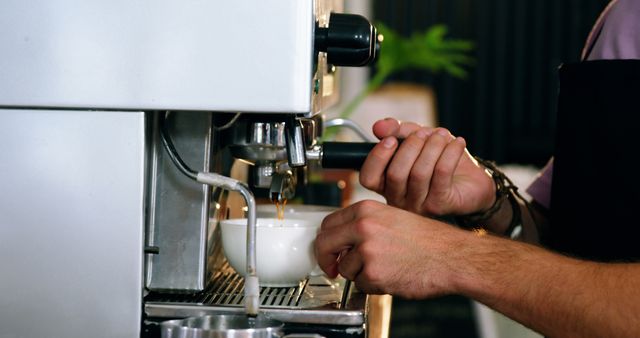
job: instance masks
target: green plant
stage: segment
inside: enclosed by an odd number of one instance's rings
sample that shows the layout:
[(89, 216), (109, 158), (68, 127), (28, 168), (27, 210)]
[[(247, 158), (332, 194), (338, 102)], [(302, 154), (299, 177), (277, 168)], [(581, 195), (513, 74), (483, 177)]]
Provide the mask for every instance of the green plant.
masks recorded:
[(340, 114), (340, 118), (348, 118), (365, 98), (383, 84), (388, 77), (396, 72), (408, 69), (424, 70), (434, 73), (445, 72), (457, 78), (466, 78), (467, 74), (465, 67), (473, 64), (474, 60), (468, 53), (473, 49), (473, 44), (469, 41), (465, 40), (445, 38), (448, 30), (446, 26), (440, 24), (429, 27), (426, 31), (415, 33), (409, 37), (403, 37), (382, 23), (376, 23), (379, 33), (383, 38), (381, 52), (377, 61), (377, 70), (362, 92), (346, 105), (345, 109)]

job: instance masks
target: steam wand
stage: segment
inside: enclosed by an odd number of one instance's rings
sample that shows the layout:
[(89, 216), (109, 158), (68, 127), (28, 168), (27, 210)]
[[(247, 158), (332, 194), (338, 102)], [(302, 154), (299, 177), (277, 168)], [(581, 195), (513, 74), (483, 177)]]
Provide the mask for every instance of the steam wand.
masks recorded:
[(245, 292), (245, 311), (248, 316), (257, 316), (259, 311), (259, 281), (256, 272), (256, 211), (255, 198), (249, 188), (243, 183), (237, 180), (221, 175), (214, 173), (198, 172), (188, 167), (179, 156), (171, 139), (166, 124), (166, 119), (170, 112), (160, 115), (160, 120), (161, 136), (162, 142), (169, 156), (178, 169), (184, 174), (197, 182), (211, 186), (239, 192), (245, 200), (247, 205), (248, 211), (247, 236), (246, 268), (244, 294)]
[(246, 202), (248, 211), (247, 236), (247, 250), (246, 254), (247, 260), (244, 291), (245, 295), (245, 312), (251, 316), (257, 316), (259, 309), (259, 281), (256, 272), (256, 205), (254, 195), (245, 184), (239, 181), (219, 174), (199, 172), (197, 175), (197, 181), (208, 185), (238, 192), (242, 195)]

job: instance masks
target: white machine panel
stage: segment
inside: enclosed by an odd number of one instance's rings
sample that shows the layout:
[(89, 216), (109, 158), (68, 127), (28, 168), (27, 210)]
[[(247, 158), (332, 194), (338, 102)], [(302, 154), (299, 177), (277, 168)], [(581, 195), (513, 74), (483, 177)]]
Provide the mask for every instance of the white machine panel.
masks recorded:
[(63, 338), (108, 337), (139, 337), (142, 305), (145, 168), (145, 118), (143, 113), (121, 112), (0, 110), (0, 155), (0, 292), (0, 338), (50, 337)]
[(312, 109), (314, 50), (313, 34), (315, 22), (313, 0), (223, 1), (213, 0), (3, 0), (0, 4), (0, 42), (2, 53), (0, 60), (0, 107), (56, 107), (152, 110), (188, 110), (309, 113)]

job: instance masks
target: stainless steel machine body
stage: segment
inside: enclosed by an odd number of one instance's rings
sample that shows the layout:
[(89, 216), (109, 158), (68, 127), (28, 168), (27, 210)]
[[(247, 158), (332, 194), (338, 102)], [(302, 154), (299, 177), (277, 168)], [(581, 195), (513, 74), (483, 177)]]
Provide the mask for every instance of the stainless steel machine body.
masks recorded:
[[(223, 138), (227, 131), (249, 135), (234, 118), (251, 113), (257, 124), (266, 119), (275, 125), (288, 124), (293, 136), (271, 142), (288, 156), (264, 161), (263, 185), (270, 185), (274, 175), (305, 164), (304, 148), (313, 142), (317, 128), (293, 130), (300, 120), (313, 120), (322, 109), (336, 100), (334, 68), (327, 65), (333, 42), (344, 52), (340, 35), (329, 34), (331, 13), (341, 12), (341, 0), (247, 0), (220, 2), (192, 0), (90, 0), (10, 0), (0, 3), (0, 45), (4, 46), (0, 64), (0, 253), (0, 337), (136, 337), (147, 335), (146, 323), (189, 316), (243, 311), (236, 299), (243, 283), (225, 263), (221, 253), (216, 223), (231, 207), (227, 191), (189, 181), (171, 164), (159, 140), (158, 115), (171, 110), (170, 130), (180, 155), (198, 171), (229, 174), (235, 140)], [(286, 322), (362, 328), (366, 320), (366, 297), (362, 294), (352, 300), (351, 308), (339, 309), (343, 281), (306, 281), (294, 290), (262, 290), (264, 312)], [(334, 57), (334, 64), (354, 65), (354, 58)], [(256, 144), (247, 139), (238, 142), (242, 147), (253, 148)], [(322, 48), (318, 51), (317, 32), (322, 32)]]
[(57, 0), (7, 0), (0, 5), (0, 45), (4, 47), (0, 65), (0, 104), (4, 106), (140, 110), (190, 110), (311, 114), (318, 110), (313, 108), (314, 38), (315, 16), (323, 10), (322, 1), (258, 0), (223, 1), (123, 0), (97, 1)]
[(143, 254), (145, 215), (145, 118), (143, 112), (1, 109), (0, 114), (0, 190), (2, 194), (0, 210), (0, 337), (134, 337), (139, 335), (142, 312), (143, 282)]

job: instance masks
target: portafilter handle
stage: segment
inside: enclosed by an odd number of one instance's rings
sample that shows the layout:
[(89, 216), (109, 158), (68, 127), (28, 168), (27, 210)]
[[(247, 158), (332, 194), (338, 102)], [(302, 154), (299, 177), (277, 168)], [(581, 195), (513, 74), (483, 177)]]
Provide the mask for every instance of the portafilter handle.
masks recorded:
[[(316, 146), (307, 152), (307, 158), (312, 159), (319, 160), (323, 168), (328, 169), (347, 169), (360, 170), (369, 153), (378, 143), (364, 142), (325, 142), (321, 145)], [(400, 145), (404, 139), (398, 139)]]
[(350, 169), (359, 170), (362, 166), (369, 153), (377, 143), (361, 142), (324, 142), (321, 146), (320, 160), (322, 168), (343, 169)]

